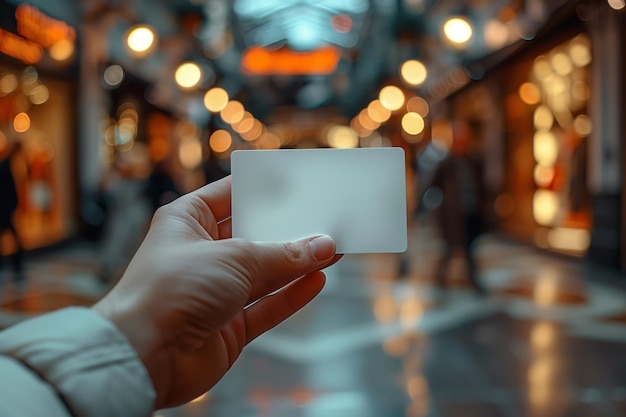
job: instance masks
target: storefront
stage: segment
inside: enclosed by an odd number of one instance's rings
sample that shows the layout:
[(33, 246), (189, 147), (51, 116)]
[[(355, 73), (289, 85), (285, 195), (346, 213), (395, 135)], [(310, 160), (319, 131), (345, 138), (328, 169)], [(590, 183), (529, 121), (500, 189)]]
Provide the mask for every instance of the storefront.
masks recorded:
[(590, 140), (595, 140), (591, 102), (593, 54), (592, 40), (585, 24), (575, 13), (559, 22), (554, 22), (533, 41), (524, 43), (512, 55), (508, 55), (488, 70), (485, 78), (471, 84), (449, 100), (453, 116), (479, 122), (475, 140), (486, 161), (487, 180), (494, 195), (493, 203), (498, 231), (517, 240), (527, 242), (552, 251), (580, 257), (587, 255), (590, 249), (594, 225), (593, 212), (593, 200), (589, 185)]
[[(7, 148), (20, 144), (20, 150), (14, 154), (11, 163), (18, 191), (19, 204), (15, 217), (16, 226), (25, 249), (37, 248), (56, 243), (70, 236), (75, 230), (75, 202), (76, 198), (75, 175), (75, 108), (76, 87), (73, 81), (77, 78), (76, 57), (76, 31), (70, 26), (45, 14), (34, 7), (24, 4), (16, 7), (5, 2), (0, 3), (0, 147)], [(2, 246), (4, 253), (11, 250), (12, 240), (6, 236)]]

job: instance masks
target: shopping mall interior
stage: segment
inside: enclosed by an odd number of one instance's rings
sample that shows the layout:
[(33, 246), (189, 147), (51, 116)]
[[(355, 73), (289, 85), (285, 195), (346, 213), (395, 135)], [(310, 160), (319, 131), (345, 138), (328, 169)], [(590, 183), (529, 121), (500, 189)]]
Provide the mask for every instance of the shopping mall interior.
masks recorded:
[(625, 104), (626, 1), (622, 0), (267, 0), (0, 0), (0, 160), (11, 174), (12, 191), (0, 182), (0, 215), (9, 209), (11, 222), (0, 219), (0, 330), (69, 306), (92, 306), (118, 282), (147, 232), (154, 212), (177, 198), (231, 174), (231, 154), (238, 150), (403, 148), (405, 175), (386, 185), (405, 196), (408, 249), (402, 253), (350, 253), (326, 270), (327, 285), (309, 305), (248, 345), (226, 376), (208, 392), (179, 407), (155, 410), (154, 417), (216, 416), (505, 417), (616, 417), (626, 415), (626, 191)]

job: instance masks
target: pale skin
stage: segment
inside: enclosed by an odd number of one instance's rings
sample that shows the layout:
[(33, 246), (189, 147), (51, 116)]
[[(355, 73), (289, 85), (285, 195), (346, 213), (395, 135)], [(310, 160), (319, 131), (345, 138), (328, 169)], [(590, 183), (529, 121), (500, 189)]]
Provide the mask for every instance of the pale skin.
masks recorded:
[(320, 292), (325, 283), (325, 276), (320, 270), (336, 262), (341, 256), (335, 254), (335, 244), (329, 236), (320, 236), (287, 243), (257, 243), (231, 238), (230, 203), (231, 181), (228, 177), (184, 196), (157, 211), (147, 235), (120, 281), (93, 309), (113, 322), (128, 339), (147, 368), (157, 395), (154, 409), (176, 406), (191, 400), (212, 388), (231, 367), (246, 345), (258, 336), (280, 323), (302, 308)]

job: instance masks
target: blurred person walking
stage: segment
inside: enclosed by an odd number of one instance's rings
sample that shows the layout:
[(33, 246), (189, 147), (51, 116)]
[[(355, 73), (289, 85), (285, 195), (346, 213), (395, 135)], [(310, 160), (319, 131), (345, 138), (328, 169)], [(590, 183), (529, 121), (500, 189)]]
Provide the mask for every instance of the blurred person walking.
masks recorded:
[(10, 144), (5, 141), (4, 146), (0, 146), (0, 278), (2, 273), (3, 260), (2, 255), (10, 251), (2, 247), (3, 236), (7, 232), (11, 233), (14, 243), (14, 247), (12, 255), (12, 264), (14, 272), (14, 280), (19, 285), (23, 284), (25, 277), (23, 269), (23, 249), (21, 241), (14, 222), (14, 216), (18, 206), (18, 193), (12, 166), (14, 158), (21, 149), (21, 143), (17, 142)]
[(165, 159), (155, 163), (148, 178), (146, 192), (152, 206), (152, 210), (155, 211), (160, 207), (173, 201), (182, 195), (172, 173), (171, 162)]
[(442, 201), (435, 214), (441, 236), (444, 242), (443, 250), (436, 274), (437, 285), (442, 289), (447, 288), (449, 264), (456, 250), (461, 250), (465, 258), (467, 277), (472, 287), (477, 294), (485, 295), (486, 291), (477, 276), (476, 259), (476, 240), (483, 231), (485, 223), (483, 214), (486, 200), (486, 192), (483, 180), (483, 164), (481, 158), (471, 151), (473, 135), (476, 129), (475, 125), (464, 120), (453, 121), (453, 140), (450, 152), (446, 158), (442, 160), (435, 172), (432, 185), (441, 191)]
[(101, 191), (106, 204), (106, 217), (101, 240), (98, 277), (103, 284), (112, 284), (117, 280), (144, 236), (147, 229), (151, 213), (151, 206), (146, 194), (148, 170), (148, 160), (139, 150), (125, 153), (118, 154), (108, 172), (104, 175), (101, 186)]

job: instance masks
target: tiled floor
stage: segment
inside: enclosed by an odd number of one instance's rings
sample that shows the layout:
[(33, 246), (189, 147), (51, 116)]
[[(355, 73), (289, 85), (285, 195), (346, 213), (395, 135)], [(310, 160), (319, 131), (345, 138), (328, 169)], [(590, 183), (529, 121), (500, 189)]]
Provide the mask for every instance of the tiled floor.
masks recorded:
[[(482, 278), (491, 293), (487, 298), (474, 295), (463, 282), (464, 265), (460, 257), (448, 271), (455, 284), (447, 294), (438, 293), (430, 282), (439, 253), (436, 235), (420, 225), (411, 231), (407, 273), (398, 277), (400, 257), (395, 255), (350, 255), (328, 270), (328, 285), (316, 300), (291, 319), (255, 341), (245, 351), (230, 373), (207, 395), (183, 407), (158, 412), (161, 417), (229, 416), (316, 417), (400, 417), (475, 417), (541, 417), (626, 416), (626, 275), (490, 237), (481, 239), (479, 261)], [(28, 261), (28, 281), (22, 296), (9, 284), (4, 286), (0, 314), (0, 327), (35, 314), (72, 303), (89, 304), (104, 292), (94, 275), (96, 244), (76, 246)]]

